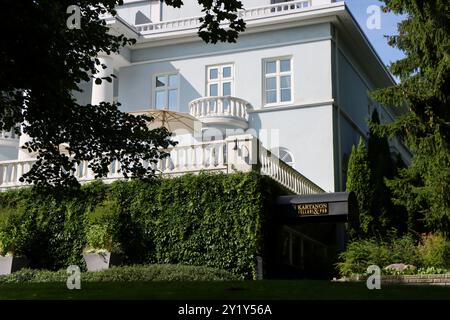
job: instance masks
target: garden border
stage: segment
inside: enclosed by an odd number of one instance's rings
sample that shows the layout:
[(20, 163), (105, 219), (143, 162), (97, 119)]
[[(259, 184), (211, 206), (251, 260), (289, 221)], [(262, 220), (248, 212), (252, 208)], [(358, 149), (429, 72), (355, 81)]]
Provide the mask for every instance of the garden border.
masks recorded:
[[(396, 284), (419, 285), (433, 285), (450, 286), (450, 274), (428, 274), (424, 275), (381, 275), (381, 284)], [(369, 276), (357, 276), (345, 277), (335, 281), (342, 282), (365, 282)]]

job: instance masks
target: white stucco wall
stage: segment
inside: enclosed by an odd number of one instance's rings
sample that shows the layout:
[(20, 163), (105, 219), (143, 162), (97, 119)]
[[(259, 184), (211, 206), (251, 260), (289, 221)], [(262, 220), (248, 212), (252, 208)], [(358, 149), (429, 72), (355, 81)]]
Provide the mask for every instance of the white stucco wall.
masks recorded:
[(141, 1), (124, 1), (124, 5), (120, 6), (116, 8), (117, 14), (124, 20), (131, 25), (135, 25), (135, 21), (137, 12), (139, 11), (148, 18), (151, 19), (152, 15), (151, 14), (151, 6), (149, 0), (145, 1)]
[(322, 106), (306, 107), (288, 110), (257, 113), (251, 116), (250, 126), (258, 130), (262, 128), (266, 130), (274, 130), (268, 134), (261, 130), (260, 139), (266, 147), (270, 148), (273, 144), (274, 137), (278, 135), (280, 144), (279, 147), (285, 148), (292, 152), (295, 163), (295, 169), (314, 182), (326, 191), (335, 192), (334, 179), (333, 130), (332, 108), (331, 104)]
[[(197, 42), (134, 50), (131, 55), (133, 65), (119, 69), (119, 100), (124, 111), (133, 111), (146, 109), (154, 106), (153, 88), (155, 75), (168, 72), (180, 72), (180, 111), (188, 112), (188, 102), (206, 95), (206, 68), (211, 65), (230, 63), (234, 65), (234, 96), (247, 100), (257, 110), (264, 109), (265, 112), (251, 114), (250, 127), (256, 129), (274, 130), (279, 133), (280, 147), (286, 148), (293, 153), (296, 169), (327, 191), (334, 191), (334, 161), (332, 108), (330, 104), (332, 93), (330, 24), (321, 24), (264, 33), (242, 35), (238, 44), (229, 44), (207, 45), (198, 40)], [(283, 106), (283, 111), (273, 106), (270, 110), (262, 105), (263, 95), (263, 59), (292, 56), (293, 74), (293, 103)], [(266, 143), (265, 136), (260, 137)]]
[(265, 6), (271, 4), (271, 0), (241, 0), (241, 1), (243, 4), (244, 8), (247, 8)]
[(365, 82), (361, 76), (345, 56), (341, 53), (339, 55), (339, 73), (340, 79), (339, 83), (340, 87), (340, 104), (343, 111), (352, 116), (353, 121), (355, 121), (359, 128), (365, 131), (368, 130), (367, 121), (370, 116), (369, 109), (370, 100), (368, 94), (373, 88), (369, 83)]
[(175, 8), (171, 6), (167, 6), (164, 2), (162, 9), (162, 21), (170, 20), (174, 20), (183, 18), (199, 16), (202, 15), (201, 8), (196, 0), (185, 0), (183, 6), (180, 8)]
[(180, 111), (187, 112), (189, 102), (197, 98), (205, 96), (206, 86), (206, 72), (207, 66), (218, 64), (233, 63), (235, 68), (234, 95), (251, 103), (254, 108), (261, 108), (263, 96), (262, 87), (262, 72), (263, 60), (269, 58), (291, 56), (293, 61), (293, 73), (294, 105), (313, 103), (328, 101), (332, 98), (331, 79), (331, 57), (330, 26), (326, 24), (253, 34), (242, 35), (238, 44), (220, 44), (214, 45), (197, 42), (134, 50), (131, 55), (132, 66), (121, 68), (119, 72), (119, 100), (124, 111), (133, 111), (151, 107), (154, 100), (152, 91), (155, 74), (179, 71), (181, 80)]

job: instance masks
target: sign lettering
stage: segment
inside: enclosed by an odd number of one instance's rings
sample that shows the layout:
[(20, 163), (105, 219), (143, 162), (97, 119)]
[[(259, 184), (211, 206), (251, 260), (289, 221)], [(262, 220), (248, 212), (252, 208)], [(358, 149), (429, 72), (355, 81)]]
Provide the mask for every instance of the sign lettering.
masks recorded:
[(316, 215), (328, 214), (329, 210), (328, 203), (313, 203), (311, 204), (298, 204), (297, 207), (298, 214), (301, 216)]

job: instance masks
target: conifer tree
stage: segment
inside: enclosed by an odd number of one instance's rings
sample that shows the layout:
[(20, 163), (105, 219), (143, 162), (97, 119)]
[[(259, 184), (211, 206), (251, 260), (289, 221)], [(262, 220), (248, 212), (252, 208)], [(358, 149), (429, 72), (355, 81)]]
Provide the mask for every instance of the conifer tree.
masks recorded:
[(378, 129), (382, 134), (399, 137), (403, 140), (413, 153), (412, 164), (400, 171), (398, 176), (387, 184), (393, 192), (395, 203), (405, 206), (408, 210), (410, 227), (418, 228), (425, 227), (429, 231), (439, 232), (449, 235), (450, 231), (450, 109), (449, 102), (450, 82), (450, 3), (446, 0), (384, 0), (385, 10), (400, 14), (406, 14), (406, 19), (398, 25), (399, 34), (389, 37), (389, 43), (403, 51), (407, 57), (392, 64), (390, 69), (400, 80), (400, 84), (374, 92), (373, 96), (377, 101), (398, 110), (407, 109), (395, 122), (379, 126)]
[(368, 143), (368, 156), (371, 173), (371, 184), (373, 192), (371, 211), (371, 215), (374, 219), (374, 228), (377, 234), (382, 236), (387, 234), (390, 230), (395, 229), (400, 234), (407, 232), (407, 219), (405, 211), (403, 207), (394, 205), (392, 201), (392, 192), (387, 186), (386, 179), (393, 179), (397, 172), (397, 162), (396, 158), (398, 155), (391, 152), (388, 140), (386, 136), (382, 136), (372, 128), (380, 125), (380, 118), (377, 110), (375, 109), (372, 114)]
[(357, 198), (358, 212), (358, 225), (350, 228), (349, 233), (350, 237), (357, 236), (366, 236), (373, 233), (373, 218), (370, 213), (370, 211), (372, 200), (372, 192), (370, 180), (371, 176), (368, 158), (366, 153), (366, 149), (364, 140), (361, 136), (357, 149), (354, 145), (349, 159), (347, 177), (347, 183), (346, 188), (348, 192), (354, 192)]

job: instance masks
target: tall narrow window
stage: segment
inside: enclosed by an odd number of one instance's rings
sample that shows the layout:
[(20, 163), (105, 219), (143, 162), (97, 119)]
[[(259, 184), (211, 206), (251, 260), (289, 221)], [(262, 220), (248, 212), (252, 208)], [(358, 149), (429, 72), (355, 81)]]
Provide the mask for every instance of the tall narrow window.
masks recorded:
[(233, 65), (227, 64), (228, 65), (210, 66), (207, 69), (207, 96), (233, 96), (233, 90), (234, 74)]
[(283, 58), (279, 59), (264, 60), (264, 104), (266, 105), (280, 103), (287, 103), (292, 101), (292, 58)]
[(178, 107), (179, 85), (179, 74), (166, 74), (164, 75), (157, 75), (155, 78), (155, 86), (154, 90), (155, 94), (154, 101), (154, 106), (158, 109), (166, 109), (176, 111), (180, 108)]

